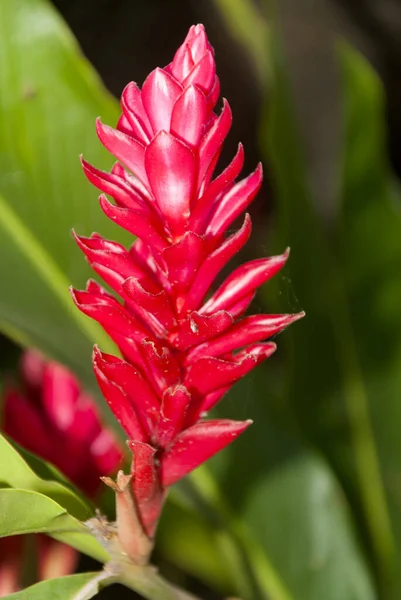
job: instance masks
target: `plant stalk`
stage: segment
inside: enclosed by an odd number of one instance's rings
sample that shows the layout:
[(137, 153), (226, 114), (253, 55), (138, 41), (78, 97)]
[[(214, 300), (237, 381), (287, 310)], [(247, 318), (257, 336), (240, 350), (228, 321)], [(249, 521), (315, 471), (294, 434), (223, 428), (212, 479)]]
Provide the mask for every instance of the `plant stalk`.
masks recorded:
[(158, 574), (156, 569), (152, 566), (140, 567), (127, 563), (117, 577), (118, 582), (140, 594), (147, 600), (199, 600), (201, 599), (173, 585), (168, 582)]

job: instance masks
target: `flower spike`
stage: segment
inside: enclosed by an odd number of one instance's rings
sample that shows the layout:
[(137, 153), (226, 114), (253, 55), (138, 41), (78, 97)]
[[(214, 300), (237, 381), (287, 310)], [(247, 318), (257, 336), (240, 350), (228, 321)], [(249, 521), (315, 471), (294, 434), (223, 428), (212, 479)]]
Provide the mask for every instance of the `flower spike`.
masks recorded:
[(96, 234), (86, 238), (75, 235), (76, 240), (92, 267), (120, 297), (121, 303), (92, 281), (85, 292), (72, 291), (73, 299), (81, 311), (98, 321), (117, 344), (123, 358), (102, 354), (96, 347), (93, 360), (96, 376), (107, 401), (127, 434), (133, 457), (131, 488), (139, 518), (148, 536), (153, 537), (167, 488), (226, 446), (250, 425), (250, 421), (204, 420), (204, 414), (218, 403), (232, 385), (273, 353), (277, 347), (270, 339), (304, 315), (266, 315), (244, 316), (258, 288), (276, 274), (285, 264), (289, 254), (253, 260), (237, 268), (211, 293), (211, 287), (219, 273), (248, 240), (251, 232), (251, 219), (247, 214), (241, 228), (235, 233), (228, 232), (234, 220), (244, 212), (257, 194), (262, 182), (261, 164), (249, 176), (237, 181), (244, 162), (244, 152), (241, 144), (232, 161), (221, 174), (214, 174), (224, 141), (231, 127), (232, 115), (229, 103), (224, 99), (220, 111), (214, 112), (220, 89), (215, 67), (214, 53), (202, 24), (191, 27), (186, 38), (169, 65), (152, 71), (141, 88), (130, 82), (123, 91), (121, 100), (122, 114), (116, 129), (97, 121), (97, 131), (100, 141), (119, 161), (108, 174), (81, 160), (88, 180), (113, 201), (100, 197), (101, 208), (109, 218), (138, 238), (129, 250)]

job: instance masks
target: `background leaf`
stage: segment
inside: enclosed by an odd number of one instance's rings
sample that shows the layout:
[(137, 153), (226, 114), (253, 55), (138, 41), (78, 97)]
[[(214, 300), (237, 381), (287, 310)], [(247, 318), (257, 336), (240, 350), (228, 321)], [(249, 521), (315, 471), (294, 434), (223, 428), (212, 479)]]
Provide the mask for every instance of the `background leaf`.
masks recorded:
[[(38, 492), (45, 495), (54, 500), (74, 516), (81, 520), (87, 520), (94, 512), (89, 503), (77, 493), (62, 475), (58, 473), (56, 469), (40, 459), (21, 449), (23, 456), (18, 451), (15, 445), (4, 436), (0, 434), (0, 486), (4, 486), (23, 489)], [(38, 469), (42, 473), (42, 477), (38, 475)]]
[(383, 97), (381, 84), (365, 61), (348, 48), (343, 48), (341, 65), (343, 76), (345, 110), (342, 167), (340, 182), (341, 201), (336, 208), (334, 222), (323, 221), (321, 209), (310, 193), (288, 85), (283, 48), (275, 36), (272, 52), (275, 79), (266, 120), (267, 151), (277, 191), (278, 235), (273, 249), (281, 248), (284, 239), (292, 248), (288, 274), (300, 304), (307, 314), (307, 318), (287, 333), (287, 385), (283, 386), (281, 401), (292, 407), (302, 433), (326, 455), (344, 486), (372, 562), (381, 597), (399, 597), (400, 589), (394, 578), (394, 562), (398, 533), (395, 519), (391, 523), (391, 495), (398, 514), (398, 495), (394, 486), (394, 474), (399, 471), (400, 448), (396, 432), (400, 426), (398, 403), (400, 378), (399, 334), (401, 321), (397, 296), (401, 246), (399, 211), (386, 159)]
[(117, 119), (117, 104), (104, 89), (89, 64), (84, 60), (66, 26), (45, 0), (3, 0), (0, 7), (0, 194), (0, 275), (2, 282), (0, 301), (0, 328), (20, 341), (34, 345), (73, 368), (85, 384), (93, 385), (90, 363), (91, 347), (94, 341), (99, 341), (103, 348), (110, 347), (110, 342), (94, 322), (80, 314), (69, 297), (68, 285), (83, 287), (91, 272), (70, 234), (73, 227), (86, 236), (95, 231), (121, 241), (130, 239), (104, 216), (96, 201), (96, 193), (85, 180), (77, 157), (82, 153), (99, 167), (110, 166), (110, 159), (95, 136), (94, 120), (99, 114), (106, 123), (114, 124)]
[[(311, 455), (304, 455), (263, 479), (250, 491), (244, 512), (244, 517), (253, 535), (263, 546), (280, 573), (284, 573), (294, 599), (359, 599), (372, 600), (376, 597), (372, 585), (360, 559), (344, 497), (324, 464)], [(297, 534), (290, 537), (291, 530)]]
[[(378, 460), (396, 546), (393, 570), (388, 576), (386, 593), (388, 598), (398, 598), (401, 593), (401, 498), (397, 483), (401, 467), (401, 443), (399, 432), (401, 425), (400, 393), (401, 387), (401, 196), (390, 171), (386, 156), (385, 108), (382, 84), (372, 69), (360, 55), (344, 44), (340, 53), (342, 71), (345, 109), (345, 135), (341, 200), (335, 245), (344, 275), (344, 284), (349, 305), (349, 315), (355, 337), (355, 350), (364, 382), (373, 438), (377, 449)], [(358, 398), (355, 393), (352, 408), (355, 424), (360, 416)], [(371, 487), (375, 484), (365, 473), (365, 485)]]
[(15, 600), (41, 600), (45, 599), (58, 600), (88, 600), (93, 597), (100, 591), (104, 584), (105, 573), (80, 573), (80, 574), (44, 581), (18, 592), (11, 594), (6, 597)]
[(102, 562), (106, 562), (108, 558), (107, 554), (97, 541), (89, 533), (87, 528), (75, 518), (68, 514), (64, 508), (46, 496), (35, 492), (17, 489), (3, 488), (0, 492), (0, 537), (5, 537), (30, 533), (46, 533), (51, 536)]

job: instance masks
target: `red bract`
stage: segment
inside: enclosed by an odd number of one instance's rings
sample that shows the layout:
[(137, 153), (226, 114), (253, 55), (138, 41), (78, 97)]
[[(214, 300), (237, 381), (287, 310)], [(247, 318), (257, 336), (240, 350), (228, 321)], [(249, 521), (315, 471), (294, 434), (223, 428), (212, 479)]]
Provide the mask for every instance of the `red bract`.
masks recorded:
[(249, 426), (250, 421), (204, 420), (205, 412), (214, 406), (234, 383), (275, 351), (275, 344), (267, 340), (304, 315), (258, 315), (241, 319), (251, 302), (257, 289), (284, 266), (289, 252), (272, 258), (253, 260), (238, 268), (209, 296), (209, 291), (220, 271), (248, 240), (251, 230), (251, 219), (247, 214), (243, 225), (236, 233), (228, 234), (233, 223), (255, 197), (263, 180), (261, 166), (243, 180), (235, 182), (243, 166), (244, 154), (241, 144), (231, 164), (219, 175), (212, 178), (222, 147), (231, 125), (231, 109), (225, 100), (219, 116), (213, 111), (219, 95), (219, 81), (216, 75), (213, 51), (202, 25), (192, 27), (171, 63), (163, 69), (157, 68), (148, 76), (141, 89), (134, 83), (128, 84), (122, 95), (122, 115), (115, 129), (97, 121), (97, 133), (102, 143), (119, 161), (109, 173), (100, 171), (82, 160), (84, 171), (90, 182), (113, 199), (114, 203), (100, 195), (101, 208), (109, 218), (139, 238), (129, 250), (96, 234), (88, 238), (76, 236), (77, 242), (93, 268), (122, 299), (122, 303), (96, 283), (90, 280), (86, 291), (72, 291), (73, 298), (80, 310), (98, 321), (118, 346), (124, 359), (104, 354), (96, 347), (93, 362), (98, 382), (108, 403), (130, 438), (133, 452), (133, 489), (142, 522), (148, 534), (153, 536), (166, 488), (230, 443)]
[(46, 360), (34, 350), (28, 350), (23, 354), (21, 362), (21, 385), (6, 388), (4, 398), (2, 430), (23, 447), (57, 466), (74, 484), (93, 499), (100, 488), (100, 476), (114, 473), (122, 459), (122, 454), (111, 432), (102, 425), (94, 400), (84, 392), (74, 375), (66, 368), (58, 363)]
[[(28, 350), (23, 354), (21, 362), (21, 380), (18, 386), (6, 386), (3, 404), (2, 430), (22, 446), (54, 464), (80, 489), (93, 500), (99, 490), (101, 475), (115, 473), (122, 459), (122, 453), (111, 433), (103, 427), (93, 399), (83, 392), (75, 376), (63, 366), (53, 361), (46, 361), (35, 350)], [(35, 549), (38, 559), (37, 570), (38, 580), (64, 576), (74, 571), (78, 555), (74, 549), (58, 541), (40, 535), (35, 537)], [(0, 539), (0, 598), (20, 589), (24, 566), (25, 535)]]

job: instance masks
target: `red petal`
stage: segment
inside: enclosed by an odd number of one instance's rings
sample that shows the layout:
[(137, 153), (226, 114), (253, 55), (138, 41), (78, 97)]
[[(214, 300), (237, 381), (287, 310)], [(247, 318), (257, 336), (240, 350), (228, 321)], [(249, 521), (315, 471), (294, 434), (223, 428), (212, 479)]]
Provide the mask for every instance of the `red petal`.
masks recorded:
[(130, 208), (147, 208), (145, 199), (128, 185), (123, 179), (115, 175), (97, 169), (81, 158), (81, 162), (85, 175), (92, 184), (103, 192), (112, 196), (119, 205)]
[(219, 117), (204, 137), (199, 148), (199, 164), (198, 187), (199, 188), (214, 158), (218, 154), (225, 139), (230, 129), (232, 121), (232, 115), (230, 107), (227, 101), (223, 98), (223, 108)]
[(155, 339), (154, 340), (146, 339), (141, 342), (141, 349), (144, 360), (146, 364), (148, 377), (153, 380), (157, 389), (157, 393), (162, 396), (164, 391), (169, 387), (178, 383), (181, 379), (180, 365), (178, 361), (174, 356), (172, 351), (159, 340)]
[(133, 474), (132, 485), (133, 492), (143, 526), (149, 537), (153, 537), (160, 515), (165, 495), (160, 484), (158, 470), (156, 466), (155, 456), (156, 450), (152, 446), (133, 440), (131, 440), (126, 443), (133, 453), (133, 460), (131, 469)]
[(191, 85), (180, 95), (175, 103), (172, 114), (170, 132), (175, 135), (186, 143), (191, 146), (197, 146), (202, 136), (207, 116), (207, 104), (205, 96), (203, 92), (195, 86)]
[(71, 288), (71, 295), (75, 304), (83, 313), (99, 322), (109, 334), (113, 337), (112, 331), (131, 338), (136, 341), (139, 341), (148, 336), (151, 332), (147, 330), (120, 304), (113, 297), (100, 295), (88, 292), (75, 290)]
[(265, 282), (272, 277), (284, 266), (289, 254), (287, 250), (283, 255), (276, 256), (265, 259), (257, 259), (244, 264), (236, 269), (225, 281), (216, 292), (201, 309), (201, 314), (212, 314), (217, 310), (229, 310), (229, 307), (254, 291)]
[(73, 230), (73, 235), (79, 247), (85, 254), (91, 265), (117, 293), (121, 294), (121, 287), (124, 280), (129, 277), (135, 277), (141, 280), (148, 278), (133, 261), (124, 247), (117, 243), (106, 240), (98, 236), (88, 238), (76, 235)]
[(144, 289), (136, 278), (130, 277), (124, 281), (122, 288), (126, 294), (133, 302), (138, 304), (156, 318), (163, 327), (168, 330), (176, 326), (176, 322), (172, 307), (170, 303), (169, 298), (164, 290), (161, 291), (157, 294), (151, 294)]
[(164, 448), (168, 447), (181, 430), (183, 426), (188, 408), (191, 401), (191, 396), (186, 388), (180, 384), (174, 387), (166, 389), (162, 400), (161, 417), (159, 423), (157, 437), (159, 445)]
[(42, 378), (46, 362), (41, 353), (33, 349), (27, 349), (22, 355), (20, 363), (20, 368), (21, 376), (24, 382), (25, 386), (27, 386), (29, 392), (40, 393), (42, 384)]
[(99, 435), (102, 430), (102, 426), (100, 420), (94, 401), (91, 397), (86, 394), (81, 392), (75, 407), (74, 420), (68, 431), (68, 436), (70, 439), (79, 443), (84, 441), (88, 444)]
[(80, 393), (80, 387), (77, 380), (68, 370), (58, 363), (53, 362), (49, 362), (46, 366), (43, 373), (42, 394), (43, 404), (47, 414), (57, 429), (61, 431), (68, 431), (73, 424), (77, 405), (78, 398)]
[(183, 432), (179, 437), (172, 448), (164, 455), (161, 466), (162, 472), (162, 484), (166, 487), (170, 486), (186, 475), (204, 462), (223, 449), (240, 435), (253, 421), (244, 421), (215, 420), (198, 423)]
[(184, 310), (196, 310), (199, 306), (213, 281), (223, 268), (228, 261), (241, 249), (248, 240), (250, 236), (252, 227), (249, 215), (247, 213), (243, 226), (212, 253), (207, 258), (198, 269), (190, 289), (185, 296)]
[(167, 245), (160, 231), (160, 225), (156, 217), (153, 217), (138, 210), (133, 210), (126, 208), (121, 208), (116, 206), (109, 202), (105, 196), (101, 195), (99, 199), (100, 206), (107, 217), (134, 235), (146, 240), (146, 243), (160, 251)]
[(20, 589), (20, 584), (23, 573), (23, 561), (22, 559), (25, 547), (25, 537), (16, 535), (0, 539), (0, 554), (1, 558), (0, 567), (0, 598), (5, 598), (16, 592)]
[(212, 210), (219, 195), (228, 188), (239, 174), (242, 169), (244, 161), (244, 153), (242, 144), (239, 144), (237, 153), (226, 169), (212, 182), (207, 187), (204, 193), (196, 203), (192, 211), (188, 225), (189, 230), (199, 233), (203, 233), (206, 228), (207, 223), (210, 217)]
[(118, 120), (116, 127), (116, 129), (136, 139), (141, 142), (141, 139), (138, 139), (138, 137), (132, 127), (129, 121), (123, 113)]
[[(154, 289), (155, 293), (161, 287), (169, 291), (169, 282), (164, 273), (161, 269), (157, 261), (160, 257), (154, 253), (150, 247), (141, 239), (137, 239), (131, 247), (129, 251), (130, 256), (133, 262), (146, 273), (148, 274), (150, 279), (154, 282)], [(148, 284), (147, 290), (152, 291)]]
[(118, 160), (124, 164), (146, 185), (148, 184), (144, 163), (144, 157), (145, 147), (135, 139), (121, 132), (101, 123), (99, 118), (96, 123), (97, 134), (100, 140), (110, 153), (112, 153)]
[(200, 396), (205, 396), (213, 391), (218, 390), (228, 385), (233, 383), (245, 375), (266, 358), (267, 358), (275, 351), (276, 347), (274, 343), (267, 343), (251, 346), (235, 356), (231, 362), (215, 358), (202, 358), (188, 367), (184, 383), (188, 390), (195, 393)]
[(256, 292), (252, 292), (238, 301), (231, 305), (229, 313), (234, 320), (243, 315), (249, 307), (253, 300), (255, 296)]
[(208, 111), (212, 111), (216, 104), (219, 98), (220, 94), (220, 82), (218, 77), (216, 75), (213, 87), (207, 99), (208, 107)]
[(103, 474), (115, 472), (122, 461), (123, 457), (121, 450), (116, 444), (114, 436), (107, 430), (103, 429), (91, 445), (90, 450), (98, 469), (99, 473)]
[(151, 138), (151, 126), (142, 102), (141, 92), (137, 85), (133, 82), (130, 82), (125, 88), (122, 93), (121, 102), (124, 113), (130, 125), (135, 138), (146, 146), (149, 143)]
[(186, 42), (184, 42), (177, 51), (171, 64), (170, 69), (173, 76), (181, 83), (189, 74), (194, 66), (194, 62), (189, 48)]
[(114, 330), (110, 335), (118, 347), (120, 352), (125, 359), (136, 368), (140, 369), (144, 372), (146, 372), (146, 366), (144, 363), (142, 355), (138, 347), (138, 343), (131, 338), (125, 336), (115, 332)]
[(249, 176), (235, 185), (220, 199), (216, 210), (210, 221), (209, 225), (207, 228), (207, 233), (214, 236), (220, 236), (229, 226), (246, 208), (252, 201), (259, 190), (262, 183), (263, 174), (261, 165), (258, 165), (257, 169)]
[(205, 30), (204, 25), (200, 24), (195, 26), (193, 31), (194, 35), (188, 40), (188, 44), (194, 61), (196, 63), (200, 61), (208, 51), (214, 52), (209, 43)]
[(167, 247), (163, 252), (163, 256), (167, 270), (168, 278), (174, 289), (181, 286), (185, 288), (190, 285), (193, 278), (196, 274), (198, 267), (207, 254), (207, 249), (205, 240), (196, 234), (189, 231), (178, 242)]
[(201, 405), (201, 414), (195, 414), (195, 421), (200, 417), (205, 413), (206, 413), (216, 406), (232, 386), (230, 385), (213, 392), (204, 397), (203, 401)]
[(196, 164), (195, 157), (190, 148), (169, 133), (162, 131), (152, 140), (145, 153), (145, 165), (151, 188), (157, 203), (162, 214), (176, 233), (182, 232), (185, 223), (189, 216), (196, 172)]
[(59, 450), (54, 445), (53, 429), (49, 432), (49, 428), (46, 419), (42, 410), (32, 405), (28, 399), (18, 392), (6, 389), (4, 396), (4, 415), (2, 428), (6, 434), (10, 436), (18, 443), (47, 460), (51, 460), (55, 463)]
[(213, 55), (211, 51), (208, 49), (202, 59), (197, 62), (192, 70), (182, 83), (184, 89), (192, 85), (196, 85), (204, 91), (206, 95), (209, 94), (213, 87), (216, 74), (216, 69)]
[(192, 346), (200, 344), (207, 340), (216, 336), (232, 325), (233, 319), (226, 311), (221, 311), (209, 316), (203, 316), (194, 311), (182, 324), (181, 322), (179, 332), (170, 334), (169, 339), (170, 343), (176, 348), (182, 351), (186, 350)]
[(236, 323), (227, 331), (222, 335), (195, 348), (189, 353), (186, 359), (186, 364), (190, 364), (204, 357), (217, 357), (249, 344), (261, 341), (277, 334), (294, 322), (303, 317), (305, 313), (300, 313), (293, 315), (258, 315), (247, 317)]
[(124, 181), (128, 185), (130, 190), (132, 189), (136, 194), (147, 200), (148, 208), (155, 208), (154, 200), (149, 190), (136, 176), (131, 174), (118, 162), (115, 162), (111, 170), (111, 174), (116, 176)]
[(143, 378), (137, 370), (128, 363), (116, 357), (101, 352), (95, 346), (93, 358), (93, 364), (97, 378), (101, 374), (107, 381), (113, 387), (108, 390), (109, 395), (106, 399), (115, 413), (116, 403), (113, 401), (113, 407), (110, 400), (116, 400), (117, 402), (121, 395), (117, 392), (114, 396), (110, 396), (110, 389), (114, 393), (115, 388), (124, 395), (127, 400), (124, 400), (123, 409), (130, 406), (136, 417), (136, 421), (140, 422), (142, 430), (146, 433), (149, 440), (152, 435), (157, 422), (160, 409), (160, 404), (156, 396), (149, 385)]
[(170, 75), (163, 69), (157, 68), (149, 74), (142, 87), (142, 101), (150, 122), (152, 126), (154, 134), (162, 130), (168, 132), (170, 129), (171, 117), (174, 104), (176, 100), (182, 91), (182, 86)]

